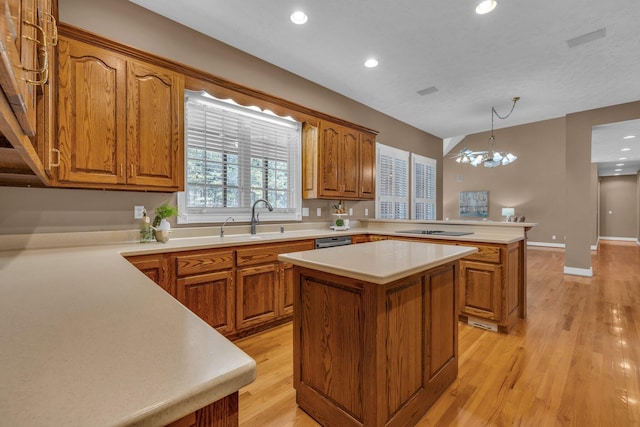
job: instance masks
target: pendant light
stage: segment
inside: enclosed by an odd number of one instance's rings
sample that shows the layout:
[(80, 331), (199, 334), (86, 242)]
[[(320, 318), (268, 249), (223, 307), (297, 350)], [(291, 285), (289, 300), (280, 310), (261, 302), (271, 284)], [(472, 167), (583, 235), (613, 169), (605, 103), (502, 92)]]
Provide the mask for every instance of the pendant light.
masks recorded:
[(469, 149), (463, 149), (454, 157), (457, 163), (464, 164), (469, 164), (475, 167), (481, 164), (486, 167), (493, 168), (500, 166), (505, 166), (514, 162), (518, 157), (511, 153), (500, 152), (496, 148), (496, 141), (493, 133), (494, 129), (494, 115), (503, 120), (508, 118), (514, 110), (516, 102), (521, 98), (519, 97), (512, 98), (513, 104), (509, 113), (503, 117), (498, 114), (493, 106), (491, 112), (491, 134), (488, 141), (488, 150), (482, 151), (473, 151)]

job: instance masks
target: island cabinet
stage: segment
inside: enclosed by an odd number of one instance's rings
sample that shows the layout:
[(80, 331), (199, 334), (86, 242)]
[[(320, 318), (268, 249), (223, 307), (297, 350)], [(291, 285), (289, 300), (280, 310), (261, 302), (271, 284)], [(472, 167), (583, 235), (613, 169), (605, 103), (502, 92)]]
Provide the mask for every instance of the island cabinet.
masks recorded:
[(314, 243), (311, 239), (305, 241), (271, 244), (254, 245), (245, 247), (238, 247), (236, 251), (236, 275), (237, 279), (236, 294), (236, 329), (240, 331), (262, 326), (271, 323), (290, 319), (293, 311), (293, 296), (292, 265), (278, 261), (278, 255), (283, 253), (310, 250), (314, 249)]
[(303, 198), (367, 200), (374, 199), (375, 195), (375, 133), (371, 131), (362, 131), (326, 121), (320, 121), (318, 127), (307, 122), (303, 126)]
[(183, 189), (183, 99), (184, 77), (177, 73), (127, 56), (95, 44), (60, 36), (58, 50), (58, 149), (61, 157), (55, 186), (83, 188), (104, 188), (159, 191), (178, 191)]
[(294, 263), (294, 269), (293, 372), (297, 404), (323, 426), (345, 426), (402, 427), (415, 425), (428, 409), (455, 379), (458, 371), (458, 259), (476, 250), (471, 248), (389, 240), (323, 249), (309, 253), (292, 253), (281, 255), (281, 260)]
[(234, 333), (234, 283), (233, 266), (234, 252), (230, 249), (217, 249), (213, 250), (192, 251), (170, 255), (175, 273), (176, 298), (190, 310), (224, 335)]

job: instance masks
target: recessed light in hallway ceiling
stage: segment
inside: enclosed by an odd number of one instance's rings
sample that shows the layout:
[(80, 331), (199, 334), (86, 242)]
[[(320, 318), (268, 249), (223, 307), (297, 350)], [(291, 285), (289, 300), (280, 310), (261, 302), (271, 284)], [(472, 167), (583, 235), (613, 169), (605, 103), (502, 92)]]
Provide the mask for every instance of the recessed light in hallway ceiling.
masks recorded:
[(496, 0), (484, 0), (477, 6), (475, 10), (477, 14), (485, 14), (491, 12), (497, 5), (497, 4)]
[(296, 11), (291, 14), (290, 19), (294, 24), (301, 25), (305, 24), (308, 20), (308, 16), (302, 11)]
[(374, 68), (378, 66), (379, 62), (374, 58), (370, 58), (366, 60), (364, 64), (366, 68)]

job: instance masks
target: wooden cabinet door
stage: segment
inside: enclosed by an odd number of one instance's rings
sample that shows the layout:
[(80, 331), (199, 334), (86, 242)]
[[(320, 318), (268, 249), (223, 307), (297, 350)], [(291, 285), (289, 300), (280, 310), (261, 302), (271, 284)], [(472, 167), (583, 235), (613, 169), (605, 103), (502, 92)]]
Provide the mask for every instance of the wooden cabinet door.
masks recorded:
[(460, 311), (466, 315), (493, 320), (499, 322), (502, 320), (501, 298), (502, 268), (500, 265), (462, 260), (460, 262)]
[(144, 255), (129, 257), (126, 258), (130, 263), (161, 287), (175, 298), (176, 295), (170, 280), (167, 267), (168, 263), (167, 259), (161, 254), (157, 255)]
[(190, 310), (210, 325), (218, 330), (222, 334), (230, 333), (234, 331), (233, 320), (233, 272), (231, 270), (184, 277), (176, 279), (177, 289), (177, 299)]
[(360, 142), (360, 136), (359, 132), (350, 129), (342, 128), (341, 133), (341, 145), (339, 174), (342, 187), (342, 196), (348, 198), (359, 198), (359, 178), (360, 170), (359, 166)]
[(293, 313), (294, 296), (293, 295), (294, 278), (293, 273), (293, 264), (285, 263), (281, 263), (280, 268), (280, 300), (281, 302), (279, 306), (280, 312), (280, 316), (286, 316)]
[(58, 91), (58, 136), (60, 155), (59, 180), (63, 182), (109, 184), (125, 184), (126, 155), (125, 146), (126, 119), (125, 76), (125, 59), (120, 56), (78, 41), (60, 38), (58, 53), (59, 64), (58, 71), (59, 80)]
[(180, 189), (182, 180), (182, 148), (183, 133), (182, 128), (184, 81), (183, 76), (155, 66), (130, 60), (127, 64), (127, 134), (128, 160), (127, 183), (142, 186), (162, 187)]
[(327, 197), (333, 196), (338, 197), (342, 197), (342, 186), (340, 170), (342, 166), (340, 158), (341, 154), (341, 148), (340, 127), (329, 123), (323, 122), (320, 129), (319, 160), (320, 186), (320, 195)]
[(360, 150), (360, 155), (359, 184), (360, 188), (359, 195), (359, 199), (375, 199), (375, 180), (376, 158), (375, 135), (367, 133), (361, 133)]
[(426, 383), (437, 383), (438, 377), (447, 376), (447, 371), (457, 373), (458, 357), (458, 320), (456, 302), (456, 273), (455, 264), (451, 263), (428, 271), (425, 278), (426, 283), (426, 310), (427, 318), (424, 325), (429, 329), (426, 335), (427, 345), (427, 371), (428, 379)]
[(248, 267), (237, 270), (236, 303), (236, 326), (238, 330), (263, 323), (277, 318), (279, 312), (278, 308), (279, 304), (279, 274), (278, 263), (272, 263), (254, 267)]

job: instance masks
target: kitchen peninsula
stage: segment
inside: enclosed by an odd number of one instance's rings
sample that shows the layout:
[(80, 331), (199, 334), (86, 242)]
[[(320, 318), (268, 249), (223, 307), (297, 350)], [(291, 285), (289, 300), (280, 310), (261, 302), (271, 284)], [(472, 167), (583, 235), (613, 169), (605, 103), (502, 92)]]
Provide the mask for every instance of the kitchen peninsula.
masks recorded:
[(475, 247), (388, 240), (279, 255), (279, 260), (294, 264), (294, 382), (297, 404), (323, 425), (366, 426), (401, 426), (414, 425), (457, 376), (458, 365), (457, 342), (457, 306), (458, 260), (477, 251)]

